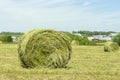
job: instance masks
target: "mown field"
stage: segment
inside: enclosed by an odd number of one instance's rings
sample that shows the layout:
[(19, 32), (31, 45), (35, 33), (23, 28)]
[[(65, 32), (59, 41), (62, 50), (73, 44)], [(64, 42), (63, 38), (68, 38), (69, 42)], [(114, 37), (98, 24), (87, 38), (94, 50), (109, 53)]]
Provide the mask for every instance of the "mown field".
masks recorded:
[(53, 69), (48, 68), (44, 68), (26, 69), (21, 67), (20, 65), (19, 56), (18, 58), (17, 48), (18, 48), (17, 44), (0, 44), (0, 80), (120, 80), (120, 50), (116, 52), (104, 52), (103, 50), (103, 46), (73, 46), (73, 52), (70, 60), (67, 66), (67, 68)]

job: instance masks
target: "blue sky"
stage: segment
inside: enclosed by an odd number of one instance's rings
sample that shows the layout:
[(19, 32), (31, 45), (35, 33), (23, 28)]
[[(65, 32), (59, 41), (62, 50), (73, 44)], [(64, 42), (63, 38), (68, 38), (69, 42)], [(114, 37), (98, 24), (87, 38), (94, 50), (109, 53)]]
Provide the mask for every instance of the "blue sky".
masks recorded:
[(70, 32), (74, 30), (75, 31), (81, 30), (100, 31), (115, 31), (120, 32), (120, 0), (0, 0), (0, 31), (4, 31), (21, 32), (25, 32), (29, 30), (38, 28), (43, 29), (52, 29), (66, 31), (70, 31)]

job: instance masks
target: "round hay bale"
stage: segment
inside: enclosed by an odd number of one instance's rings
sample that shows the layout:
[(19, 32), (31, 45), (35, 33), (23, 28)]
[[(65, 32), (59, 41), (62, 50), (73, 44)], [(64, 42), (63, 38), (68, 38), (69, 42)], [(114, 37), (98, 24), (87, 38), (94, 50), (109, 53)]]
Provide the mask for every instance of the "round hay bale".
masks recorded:
[(104, 45), (104, 50), (105, 52), (109, 52), (119, 50), (119, 45), (115, 42), (106, 42)]
[(45, 66), (43, 67), (50, 67), (57, 68), (66, 67), (66, 65), (70, 59), (70, 58), (72, 51), (72, 50), (69, 37), (64, 34), (64, 33), (52, 30), (33, 30), (31, 31), (30, 31), (26, 33), (22, 36), (20, 40), (19, 45), (18, 51), (21, 62), (23, 67), (28, 68), (41, 67)]
[(74, 39), (71, 43), (72, 46), (79, 46), (79, 42), (75, 40)]

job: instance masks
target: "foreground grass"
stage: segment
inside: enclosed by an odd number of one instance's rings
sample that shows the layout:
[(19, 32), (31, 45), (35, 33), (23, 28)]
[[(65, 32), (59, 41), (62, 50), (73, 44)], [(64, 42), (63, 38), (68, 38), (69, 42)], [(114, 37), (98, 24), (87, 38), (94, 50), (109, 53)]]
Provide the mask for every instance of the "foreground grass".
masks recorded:
[(17, 44), (0, 44), (0, 80), (119, 80), (120, 78), (120, 50), (116, 52), (112, 52), (108, 53), (103, 51), (103, 46), (75, 46), (73, 47), (73, 51), (70, 62), (68, 63), (67, 68), (55, 69), (45, 68), (25, 69), (20, 66), (20, 62), (18, 57), (17, 48)]

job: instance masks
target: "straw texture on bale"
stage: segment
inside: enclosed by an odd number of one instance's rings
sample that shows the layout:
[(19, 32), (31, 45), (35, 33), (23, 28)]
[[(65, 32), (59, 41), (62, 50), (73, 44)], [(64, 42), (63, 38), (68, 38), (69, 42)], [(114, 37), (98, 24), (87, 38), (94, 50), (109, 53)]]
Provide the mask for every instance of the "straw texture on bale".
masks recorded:
[(119, 45), (115, 42), (106, 42), (104, 45), (104, 50), (105, 52), (109, 52), (119, 50)]
[(22, 66), (26, 68), (32, 68), (42, 66), (46, 67), (50, 67), (57, 68), (66, 67), (66, 65), (70, 59), (70, 58), (72, 51), (70, 42), (69, 37), (64, 34), (64, 33), (52, 30), (32, 30), (28, 32), (23, 35), (20, 40), (19, 45), (18, 51)]

